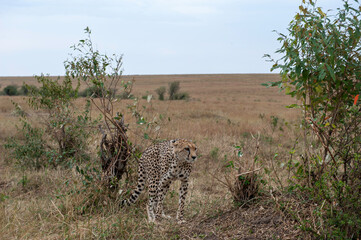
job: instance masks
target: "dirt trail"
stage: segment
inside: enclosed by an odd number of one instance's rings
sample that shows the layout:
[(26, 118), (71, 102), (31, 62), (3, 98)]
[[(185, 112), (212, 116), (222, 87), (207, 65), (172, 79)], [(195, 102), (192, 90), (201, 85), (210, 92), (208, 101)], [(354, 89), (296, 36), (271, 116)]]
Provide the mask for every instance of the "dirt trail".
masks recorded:
[(272, 203), (264, 201), (264, 202), (251, 206), (248, 208), (236, 208), (205, 219), (195, 219), (189, 222), (183, 229), (181, 239), (206, 239), (210, 240), (227, 239), (241, 239), (245, 240), (258, 239), (296, 239), (302, 236), (302, 232), (296, 228), (295, 222), (282, 215), (280, 211), (276, 209)]

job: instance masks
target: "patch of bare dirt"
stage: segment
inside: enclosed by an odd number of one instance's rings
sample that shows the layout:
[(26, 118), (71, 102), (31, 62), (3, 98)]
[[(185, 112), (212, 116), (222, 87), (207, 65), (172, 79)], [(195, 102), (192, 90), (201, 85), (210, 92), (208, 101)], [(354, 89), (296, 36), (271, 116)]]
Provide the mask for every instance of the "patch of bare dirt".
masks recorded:
[(209, 240), (232, 239), (252, 240), (265, 239), (303, 239), (304, 235), (297, 227), (295, 222), (282, 214), (272, 203), (264, 201), (248, 208), (237, 208), (226, 211), (202, 220), (200, 219), (190, 221), (182, 232), (181, 239), (205, 239)]

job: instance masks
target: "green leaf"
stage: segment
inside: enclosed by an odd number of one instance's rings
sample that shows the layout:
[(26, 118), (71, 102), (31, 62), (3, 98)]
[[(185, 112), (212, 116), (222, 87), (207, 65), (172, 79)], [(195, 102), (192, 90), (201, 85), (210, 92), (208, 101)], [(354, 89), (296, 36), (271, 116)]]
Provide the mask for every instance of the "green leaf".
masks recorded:
[(326, 66), (333, 80), (336, 81), (336, 77), (333, 69), (326, 63)]
[(137, 124), (142, 125), (146, 123), (145, 119), (142, 117), (137, 121)]
[(225, 166), (228, 168), (234, 168), (234, 162), (233, 161), (229, 161), (227, 165)]
[(288, 108), (296, 108), (300, 106), (297, 104), (292, 104), (285, 107)]
[(239, 150), (237, 155), (239, 156), (237, 157), (242, 157), (243, 156), (243, 152)]

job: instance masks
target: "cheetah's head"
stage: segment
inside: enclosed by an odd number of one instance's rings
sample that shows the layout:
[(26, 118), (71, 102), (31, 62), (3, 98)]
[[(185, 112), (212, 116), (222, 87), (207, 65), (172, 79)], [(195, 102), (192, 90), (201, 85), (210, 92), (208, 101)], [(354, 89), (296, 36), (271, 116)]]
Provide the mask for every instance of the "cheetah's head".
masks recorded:
[(173, 140), (171, 141), (173, 146), (174, 146), (174, 152), (176, 156), (177, 156), (179, 160), (183, 160), (187, 162), (192, 163), (197, 159), (197, 152), (196, 154), (197, 149), (196, 145), (192, 142), (188, 140), (182, 139), (178, 139), (180, 140)]

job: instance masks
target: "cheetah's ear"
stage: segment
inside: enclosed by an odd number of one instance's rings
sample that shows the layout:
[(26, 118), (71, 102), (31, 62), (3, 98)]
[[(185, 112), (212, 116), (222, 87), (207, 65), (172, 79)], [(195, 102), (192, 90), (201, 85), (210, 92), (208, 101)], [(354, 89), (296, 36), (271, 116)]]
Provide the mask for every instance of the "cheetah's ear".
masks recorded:
[(177, 140), (171, 140), (172, 145), (174, 146), (178, 146), (178, 144)]

